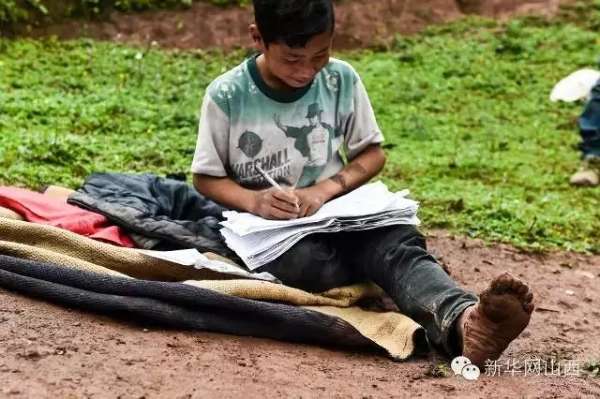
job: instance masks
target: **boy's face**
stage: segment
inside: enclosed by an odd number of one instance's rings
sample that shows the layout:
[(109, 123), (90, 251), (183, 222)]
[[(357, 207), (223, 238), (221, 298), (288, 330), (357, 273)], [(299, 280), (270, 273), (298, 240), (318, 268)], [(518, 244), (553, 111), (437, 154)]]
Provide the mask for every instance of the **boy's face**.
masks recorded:
[(266, 47), (255, 25), (251, 27), (251, 32), (257, 48), (264, 56), (264, 64), (267, 73), (284, 87), (295, 89), (303, 87), (309, 84), (315, 76), (329, 61), (332, 44), (333, 36), (332, 32), (326, 32), (312, 37), (307, 43), (305, 47), (293, 48), (281, 42), (271, 43)]

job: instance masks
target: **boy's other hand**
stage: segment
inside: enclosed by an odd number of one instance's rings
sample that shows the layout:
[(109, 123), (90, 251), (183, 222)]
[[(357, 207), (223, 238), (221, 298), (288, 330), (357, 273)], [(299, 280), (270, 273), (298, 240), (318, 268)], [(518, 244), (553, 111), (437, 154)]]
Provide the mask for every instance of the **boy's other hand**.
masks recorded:
[(327, 194), (317, 186), (311, 186), (311, 187), (300, 189), (293, 191), (299, 200), (300, 209), (298, 217), (303, 217), (310, 216), (317, 212), (329, 198)]
[(300, 210), (299, 203), (299, 198), (295, 195), (294, 191), (289, 190), (283, 191), (273, 188), (254, 192), (254, 205), (252, 208), (252, 213), (267, 219), (278, 219), (280, 220), (295, 219), (299, 217)]

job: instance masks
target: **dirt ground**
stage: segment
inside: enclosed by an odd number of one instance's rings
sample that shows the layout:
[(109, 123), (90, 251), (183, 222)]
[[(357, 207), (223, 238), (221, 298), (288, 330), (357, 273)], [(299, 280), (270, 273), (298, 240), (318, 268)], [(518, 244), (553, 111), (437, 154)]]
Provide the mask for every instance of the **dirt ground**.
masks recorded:
[(511, 344), (499, 362), (501, 375), (482, 375), (478, 381), (468, 381), (459, 376), (432, 377), (430, 371), (441, 359), (437, 354), (396, 363), (379, 352), (356, 352), (348, 349), (328, 348), (209, 333), (161, 330), (59, 307), (0, 290), (0, 396), (12, 398), (57, 397), (131, 398), (282, 397), (338, 397), (377, 398), (381, 397), (470, 398), (553, 398), (600, 397), (600, 380), (583, 373), (578, 377), (559, 370), (557, 376), (509, 374), (506, 362), (523, 362), (534, 355), (566, 366), (568, 358), (582, 369), (585, 360), (600, 360), (600, 292), (597, 287), (600, 276), (600, 257), (565, 253), (541, 255), (526, 254), (505, 245), (487, 246), (480, 241), (451, 236), (438, 230), (430, 235), (430, 247), (449, 268), (455, 279), (470, 289), (479, 292), (491, 278), (507, 270), (531, 283), (538, 304), (530, 325), (523, 335)]
[[(86, 23), (72, 21), (35, 28), (27, 34), (36, 37), (54, 35), (61, 38), (89, 37), (145, 45), (154, 41), (163, 47), (185, 49), (219, 47), (224, 48), (251, 47), (247, 29), (252, 20), (251, 8), (228, 7), (224, 9), (204, 3), (194, 3), (190, 9), (177, 11), (160, 11), (126, 14), (116, 12), (109, 15), (106, 21)], [(406, 34), (418, 32), (428, 25), (451, 21), (468, 14), (476, 14), (494, 18), (501, 18), (528, 13), (551, 16), (558, 12), (560, 3), (567, 2), (559, 0), (387, 0), (369, 1), (345, 0), (337, 4), (336, 48), (343, 49), (370, 46), (386, 45), (397, 34)]]

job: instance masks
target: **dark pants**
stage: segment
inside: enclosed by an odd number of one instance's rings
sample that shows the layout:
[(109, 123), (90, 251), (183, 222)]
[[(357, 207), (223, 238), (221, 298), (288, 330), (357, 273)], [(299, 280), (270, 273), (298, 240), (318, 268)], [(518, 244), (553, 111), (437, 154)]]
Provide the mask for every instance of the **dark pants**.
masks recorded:
[(579, 120), (580, 133), (582, 140), (579, 146), (582, 152), (582, 157), (584, 158), (600, 157), (600, 81), (598, 81), (592, 90), (590, 100), (586, 105), (584, 110)]
[(474, 294), (466, 291), (457, 285), (427, 251), (424, 236), (412, 225), (398, 225), (367, 231), (316, 234), (307, 236), (275, 261), (261, 267), (258, 271), (267, 271), (276, 276), (287, 285), (315, 292), (367, 280), (371, 280), (381, 287), (394, 301), (401, 312), (424, 327), (430, 344), (450, 356), (460, 355), (454, 323), (466, 307), (475, 304), (479, 298)]

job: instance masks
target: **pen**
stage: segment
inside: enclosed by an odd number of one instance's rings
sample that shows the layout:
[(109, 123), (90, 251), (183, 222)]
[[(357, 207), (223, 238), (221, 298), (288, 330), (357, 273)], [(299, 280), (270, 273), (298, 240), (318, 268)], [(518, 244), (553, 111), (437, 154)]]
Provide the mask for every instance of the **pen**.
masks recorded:
[(267, 181), (268, 182), (275, 188), (280, 191), (284, 191), (282, 187), (272, 178), (263, 170), (260, 166), (256, 165), (256, 168)]
[[(257, 164), (255, 167), (261, 174), (273, 187), (282, 192), (286, 191), (272, 178), (259, 166)], [(296, 202), (295, 206), (299, 209), (299, 205)]]

